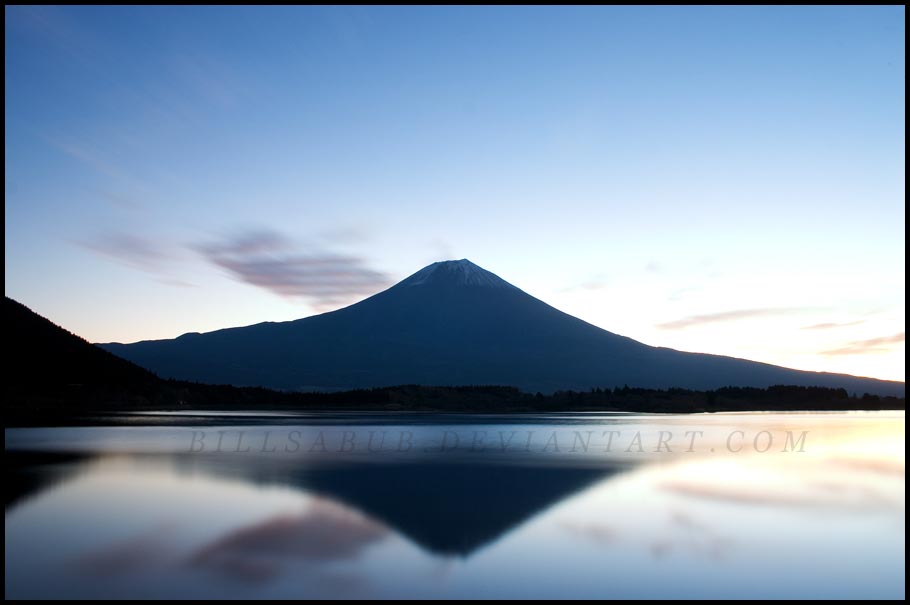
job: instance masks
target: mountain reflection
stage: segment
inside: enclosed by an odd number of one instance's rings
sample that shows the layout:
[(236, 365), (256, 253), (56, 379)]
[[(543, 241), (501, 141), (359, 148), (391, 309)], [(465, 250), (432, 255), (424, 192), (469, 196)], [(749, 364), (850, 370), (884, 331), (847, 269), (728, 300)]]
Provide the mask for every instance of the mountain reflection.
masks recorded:
[(352, 466), (333, 469), (319, 469), (308, 474), (308, 483), (314, 491), (340, 500), (391, 526), (427, 550), (438, 554), (466, 556), (503, 535), (532, 517), (613, 472), (588, 468), (559, 468), (472, 464), (439, 464), (425, 463), (413, 465)]
[(11, 451), (4, 451), (4, 473), (5, 509), (8, 510), (26, 499), (74, 476), (78, 471), (79, 463), (93, 457), (82, 454), (51, 452)]
[[(355, 462), (309, 465), (239, 456), (168, 454), (130, 454), (139, 465), (169, 464), (181, 472), (243, 481), (255, 485), (280, 485), (320, 497), (319, 504), (296, 516), (281, 516), (234, 532), (201, 550), (194, 563), (214, 567), (231, 567), (245, 575), (268, 575), (269, 570), (252, 565), (242, 566), (240, 552), (302, 557), (351, 555), (359, 542), (370, 542), (381, 537), (386, 526), (432, 554), (466, 556), (492, 542), (538, 514), (588, 486), (619, 471), (618, 467), (581, 467), (521, 465), (486, 461)], [(89, 461), (83, 456), (6, 453), (7, 508), (79, 475)]]

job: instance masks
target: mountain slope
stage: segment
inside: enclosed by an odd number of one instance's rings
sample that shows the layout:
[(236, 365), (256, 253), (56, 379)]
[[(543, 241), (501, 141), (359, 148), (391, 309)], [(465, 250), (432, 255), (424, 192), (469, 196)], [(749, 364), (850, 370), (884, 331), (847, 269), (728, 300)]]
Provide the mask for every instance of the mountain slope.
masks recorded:
[(32, 388), (37, 386), (94, 385), (116, 386), (156, 384), (160, 380), (148, 371), (99, 347), (92, 344), (47, 320), (15, 300), (5, 297), (3, 311), (5, 336), (14, 348), (6, 361), (6, 384)]
[(4, 334), (12, 349), (6, 357), (4, 381), (5, 400), (4, 407), (6, 424), (26, 421), (31, 423), (48, 422), (52, 417), (58, 422), (62, 414), (109, 406), (125, 409), (137, 405), (148, 405), (161, 399), (164, 382), (148, 371), (92, 344), (47, 320), (16, 301), (5, 296), (3, 307)]
[(656, 388), (680, 387), (703, 390), (729, 385), (762, 387), (777, 384), (812, 385), (846, 388), (849, 392), (903, 395), (905, 384), (841, 375), (798, 371), (740, 359), (651, 347), (597, 327), (555, 309), (467, 260), (434, 263), (389, 289), (343, 309), (290, 322), (267, 323), (200, 334), (187, 334), (175, 339), (100, 346), (163, 376), (204, 382), (264, 386), (283, 389), (339, 389), (404, 384), (449, 385), (480, 384), (505, 384), (531, 391), (548, 391), (622, 385)]

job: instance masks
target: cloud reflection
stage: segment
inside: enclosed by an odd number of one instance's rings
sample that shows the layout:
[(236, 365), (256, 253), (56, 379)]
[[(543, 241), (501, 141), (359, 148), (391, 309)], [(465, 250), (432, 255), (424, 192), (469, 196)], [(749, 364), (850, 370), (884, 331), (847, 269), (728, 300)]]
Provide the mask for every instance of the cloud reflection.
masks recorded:
[(167, 526), (158, 528), (83, 554), (76, 561), (76, 569), (93, 577), (108, 578), (135, 573), (147, 572), (152, 565), (165, 563), (171, 554), (170, 540), (175, 534), (175, 526)]
[(280, 573), (284, 563), (291, 559), (319, 562), (356, 558), (364, 548), (388, 536), (388, 529), (352, 510), (326, 500), (314, 500), (303, 513), (279, 515), (256, 524), (238, 529), (201, 548), (190, 560), (194, 566), (207, 568), (235, 578), (256, 582), (266, 581)]

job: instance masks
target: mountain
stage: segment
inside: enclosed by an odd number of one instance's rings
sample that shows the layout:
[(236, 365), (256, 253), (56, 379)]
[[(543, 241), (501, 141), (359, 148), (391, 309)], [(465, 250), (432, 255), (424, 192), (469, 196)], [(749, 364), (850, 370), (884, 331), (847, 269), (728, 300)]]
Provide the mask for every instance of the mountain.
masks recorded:
[(26, 415), (36, 420), (58, 417), (61, 409), (91, 409), (107, 405), (126, 408), (132, 405), (148, 404), (159, 399), (164, 382), (149, 371), (96, 346), (45, 319), (17, 301), (5, 296), (3, 311), (5, 336), (11, 348), (5, 360), (4, 384), (6, 421), (10, 423), (15, 418), (21, 420)]
[(845, 388), (848, 392), (903, 396), (905, 384), (837, 374), (800, 371), (741, 359), (653, 347), (602, 329), (560, 311), (535, 298), (497, 276), (464, 259), (434, 263), (384, 291), (346, 308), (289, 322), (269, 322), (205, 333), (191, 333), (169, 340), (102, 344), (103, 348), (166, 377), (212, 383), (261, 386), (291, 390), (329, 390), (404, 384), (445, 385), (504, 384), (535, 392), (629, 385), (650, 388), (713, 389), (728, 385), (764, 387), (777, 384), (808, 385)]
[(13, 299), (5, 296), (3, 312), (6, 341), (13, 347), (5, 362), (6, 369), (5, 382), (7, 386), (18, 386), (24, 388), (44, 387), (139, 386), (157, 384), (160, 380), (150, 372), (91, 343), (54, 324)]

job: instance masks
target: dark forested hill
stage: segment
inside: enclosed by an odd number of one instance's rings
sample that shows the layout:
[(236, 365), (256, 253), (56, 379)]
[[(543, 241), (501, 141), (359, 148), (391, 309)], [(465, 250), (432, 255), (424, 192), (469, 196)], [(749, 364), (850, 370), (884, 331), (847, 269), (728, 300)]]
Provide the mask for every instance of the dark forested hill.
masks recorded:
[(4, 297), (4, 331), (9, 353), (6, 359), (6, 385), (18, 385), (29, 388), (37, 386), (62, 385), (146, 385), (159, 382), (154, 374), (83, 339), (43, 318), (12, 298)]
[(98, 404), (106, 402), (128, 404), (138, 399), (148, 400), (156, 395), (163, 382), (149, 371), (98, 347), (47, 320), (11, 298), (5, 297), (3, 311), (4, 332), (7, 344), (5, 383), (7, 410), (25, 406), (33, 408), (54, 407), (65, 402), (77, 405), (81, 403)]

